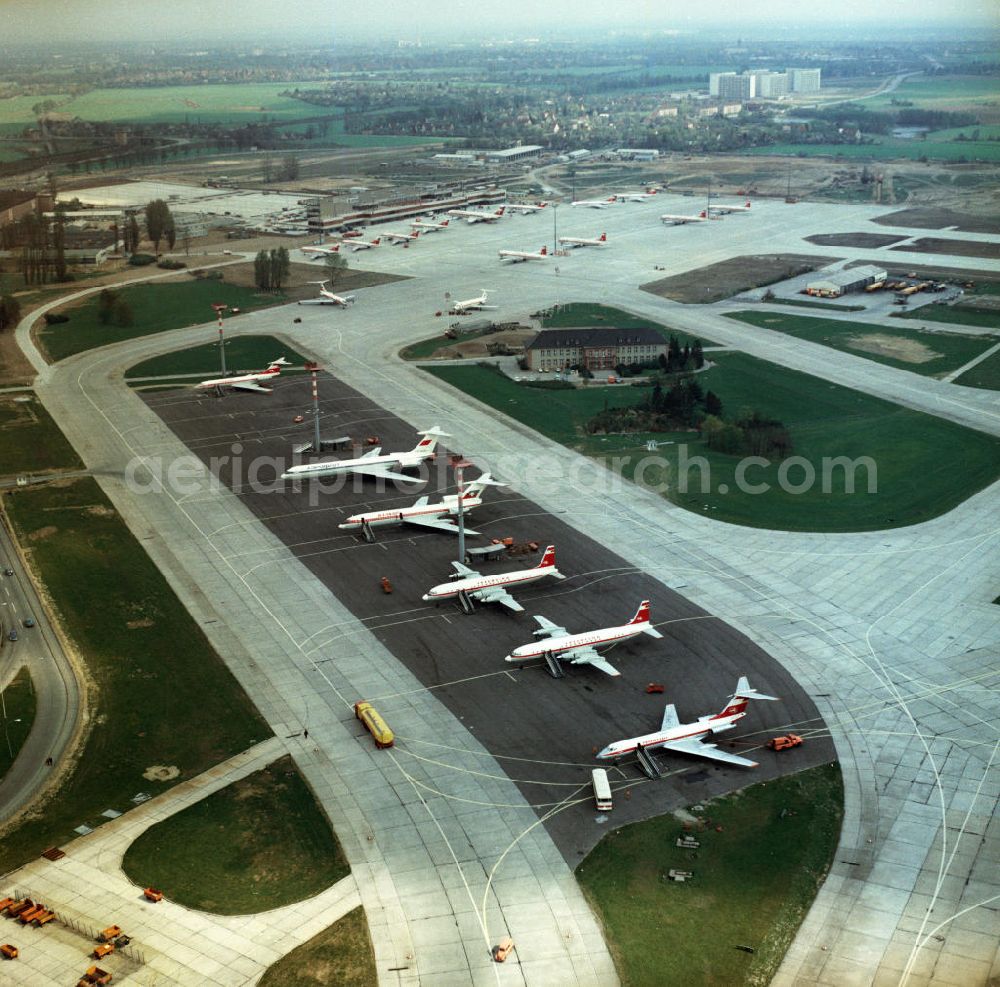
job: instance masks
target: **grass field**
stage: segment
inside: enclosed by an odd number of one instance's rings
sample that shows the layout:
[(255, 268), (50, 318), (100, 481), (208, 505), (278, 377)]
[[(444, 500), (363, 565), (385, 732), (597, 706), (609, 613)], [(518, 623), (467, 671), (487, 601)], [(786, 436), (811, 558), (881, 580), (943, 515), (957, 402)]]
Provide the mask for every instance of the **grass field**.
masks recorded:
[(554, 307), (541, 320), (544, 328), (565, 328), (585, 326), (611, 326), (624, 329), (652, 328), (667, 340), (671, 335), (676, 337), (681, 347), (698, 339), (704, 344), (715, 345), (712, 341), (702, 336), (695, 337), (679, 330), (675, 330), (656, 322), (613, 307), (589, 303), (571, 303)]
[(955, 379), (956, 384), (985, 389), (1000, 390), (1000, 353), (999, 351)]
[(82, 469), (83, 465), (76, 453), (44, 407), (33, 393), (0, 395), (0, 477), (26, 473), (35, 473), (61, 469)]
[[(212, 374), (220, 371), (219, 345), (214, 342), (157, 356), (134, 365), (125, 372), (126, 380), (133, 378), (201, 373)], [(250, 336), (236, 336), (226, 341), (227, 368), (230, 372), (264, 367), (271, 360), (282, 355), (294, 364), (303, 364), (307, 358), (270, 335)]]
[[(624, 458), (623, 475), (655, 488), (666, 482), (665, 496), (682, 507), (723, 521), (778, 530), (837, 531), (875, 530), (917, 523), (941, 515), (1000, 476), (1000, 440), (921, 413), (736, 352), (711, 354), (716, 365), (698, 376), (703, 388), (712, 390), (722, 399), (724, 416), (731, 419), (752, 408), (785, 423), (793, 437), (793, 455), (806, 459), (817, 479), (805, 492), (794, 493), (779, 486), (780, 462), (747, 469), (744, 490), (736, 477), (741, 458), (708, 450), (696, 432), (593, 436), (584, 434), (582, 425), (600, 409), (635, 404), (643, 392), (630, 388), (591, 387), (564, 391), (545, 391), (526, 387), (480, 366), (426, 367), (427, 371), (550, 438), (599, 459)], [(828, 482), (823, 483), (824, 459), (871, 457), (876, 467), (877, 490), (868, 493), (869, 472), (859, 468), (853, 494), (842, 469), (828, 468)], [(703, 456), (708, 469), (678, 469), (681, 450), (689, 457)], [(675, 442), (660, 448), (651, 461), (644, 444), (650, 439)], [(804, 477), (805, 466), (787, 470), (793, 489)], [(758, 483), (768, 485), (764, 492), (753, 492)]]
[(270, 730), (147, 554), (119, 517), (94, 480), (88, 478), (13, 491), (2, 498), (14, 530), (65, 631), (88, 670), (92, 685), (91, 730), (77, 764), (55, 798), (29, 822), (5, 836), (0, 846), (0, 873), (23, 863), (48, 846), (67, 842), (78, 825), (99, 826), (105, 809), (128, 810), (136, 793), (158, 794), (174, 783), (144, 777), (154, 765), (177, 769), (176, 781), (186, 780), (270, 735)]
[(777, 144), (740, 150), (740, 154), (814, 157), (821, 156), (879, 160), (902, 158), (912, 160), (918, 160), (925, 157), (930, 160), (1000, 162), (1000, 142), (978, 141), (959, 142), (935, 140), (930, 137), (926, 140), (911, 140), (878, 135), (872, 144)]
[[(2, 737), (0, 737), (0, 780), (4, 777), (16, 758), (31, 730), (36, 715), (36, 698), (30, 673), (27, 667), (22, 667), (7, 687), (0, 694), (0, 720), (2, 720)], [(8, 650), (17, 646), (5, 641), (4, 648)], [(5, 635), (8, 628), (5, 623), (4, 628)]]
[(399, 354), (402, 359), (411, 361), (430, 358), (439, 349), (443, 347), (453, 345), (457, 342), (466, 342), (474, 340), (487, 334), (484, 330), (467, 333), (463, 333), (457, 340), (441, 335), (412, 344), (402, 349)]
[[(742, 311), (726, 313), (727, 317), (754, 326), (780, 332), (901, 369), (928, 376), (940, 376), (960, 367), (997, 343), (993, 337), (967, 336), (954, 333), (929, 333), (902, 325), (898, 328), (849, 320), (815, 318), (771, 312)], [(852, 341), (866, 341), (877, 351), (859, 349)]]
[(245, 311), (284, 303), (287, 299), (282, 295), (257, 294), (255, 289), (211, 279), (192, 279), (188, 281), (141, 284), (118, 290), (119, 296), (127, 301), (133, 313), (133, 324), (128, 326), (104, 325), (98, 319), (98, 294), (91, 296), (81, 302), (62, 307), (57, 310), (69, 316), (70, 322), (51, 326), (41, 326), (38, 331), (38, 338), (49, 360), (55, 362), (98, 346), (214, 320), (215, 316), (210, 304), (217, 301)]
[(970, 112), (986, 103), (996, 104), (997, 98), (997, 82), (995, 76), (977, 75), (963, 76), (957, 75), (939, 76), (912, 76), (904, 79), (894, 91), (881, 94), (865, 100), (864, 105), (871, 110), (887, 110), (893, 108), (893, 101), (908, 101), (920, 108), (944, 110), (964, 109)]
[(939, 303), (932, 303), (912, 310), (896, 313), (896, 318), (929, 321), (996, 329), (1000, 334), (1000, 310), (989, 311), (960, 305), (951, 305)]
[(842, 305), (826, 302), (819, 302), (805, 299), (775, 298), (768, 303), (775, 304), (807, 308), (833, 310), (850, 312), (855, 311), (863, 311), (865, 307), (861, 306)]
[(130, 845), (121, 864), (127, 876), (140, 887), (156, 886), (169, 899), (188, 908), (219, 914), (250, 914), (279, 907), (314, 896), (351, 872), (330, 824), (288, 755), (265, 768), (229, 785), (145, 831)]
[(362, 907), (358, 907), (319, 934), (292, 951), (267, 970), (259, 982), (259, 987), (357, 987), (375, 987), (379, 980), (366, 918)]
[[(675, 846), (683, 825), (670, 814), (609, 833), (578, 867), (576, 876), (601, 918), (623, 987), (736, 987), (769, 984), (829, 869), (838, 842), (843, 811), (843, 791), (839, 767), (835, 763), (748, 788), (742, 792), (709, 802), (698, 816), (702, 824), (692, 824), (702, 847), (689, 851)], [(693, 879), (681, 884), (665, 879), (670, 868), (693, 872)], [(738, 948), (751, 946), (752, 955)]]

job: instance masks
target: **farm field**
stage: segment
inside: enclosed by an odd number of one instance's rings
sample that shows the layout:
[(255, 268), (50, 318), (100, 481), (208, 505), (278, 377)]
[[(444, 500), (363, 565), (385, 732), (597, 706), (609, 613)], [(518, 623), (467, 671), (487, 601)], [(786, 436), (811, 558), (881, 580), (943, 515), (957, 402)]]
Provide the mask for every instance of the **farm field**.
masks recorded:
[[(1000, 440), (738, 352), (712, 353), (713, 367), (697, 376), (703, 388), (720, 396), (724, 418), (731, 420), (751, 409), (785, 424), (793, 441), (792, 455), (808, 461), (817, 481), (799, 492), (793, 488), (802, 478), (806, 467), (788, 471), (795, 479), (790, 489), (781, 489), (779, 460), (749, 471), (741, 484), (736, 472), (742, 458), (709, 450), (696, 431), (591, 435), (583, 427), (599, 410), (637, 404), (644, 392), (631, 387), (591, 387), (561, 390), (529, 388), (483, 366), (425, 367), (428, 372), (546, 436), (590, 456), (611, 463), (617, 456), (623, 476), (662, 492), (674, 504), (715, 519), (748, 526), (800, 531), (850, 531), (875, 530), (917, 523), (944, 513), (1000, 476)], [(846, 475), (842, 469), (823, 465), (841, 457), (870, 464)], [(650, 439), (662, 443), (652, 460), (645, 446)], [(706, 470), (690, 464), (695, 457), (704, 457)]]
[[(577, 879), (602, 918), (622, 987), (647, 987), (654, 984), (694, 987), (745, 987), (770, 983), (832, 862), (840, 832), (843, 793), (839, 767), (833, 763), (758, 785), (701, 806), (686, 828), (673, 814), (624, 827), (608, 834), (577, 868)], [(687, 828), (701, 845), (696, 851), (677, 847), (674, 842)], [(681, 884), (666, 879), (670, 869), (690, 872), (692, 879)]]
[(777, 331), (891, 366), (928, 376), (941, 376), (962, 366), (994, 345), (997, 340), (988, 336), (966, 336), (955, 333), (929, 333), (900, 324), (899, 328), (842, 319), (819, 318), (771, 312), (742, 311), (726, 313), (727, 317), (753, 326)]

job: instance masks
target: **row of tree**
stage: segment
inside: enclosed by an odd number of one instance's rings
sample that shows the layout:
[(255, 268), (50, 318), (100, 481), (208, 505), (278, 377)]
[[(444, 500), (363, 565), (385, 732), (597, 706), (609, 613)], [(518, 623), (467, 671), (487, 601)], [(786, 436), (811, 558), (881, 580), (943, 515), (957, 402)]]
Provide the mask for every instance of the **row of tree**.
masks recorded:
[(256, 286), (260, 291), (275, 292), (280, 292), (290, 272), (290, 259), (288, 251), (284, 246), (270, 251), (262, 250), (257, 253), (254, 260), (254, 277)]

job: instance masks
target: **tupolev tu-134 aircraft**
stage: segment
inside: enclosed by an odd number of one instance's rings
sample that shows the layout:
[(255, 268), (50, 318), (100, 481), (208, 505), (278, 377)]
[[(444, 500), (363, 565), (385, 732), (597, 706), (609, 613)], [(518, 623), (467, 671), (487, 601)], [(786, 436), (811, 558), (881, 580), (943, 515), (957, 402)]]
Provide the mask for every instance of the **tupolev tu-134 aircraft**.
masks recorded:
[(412, 450), (402, 452), (383, 454), (380, 447), (375, 447), (362, 457), (345, 460), (329, 460), (293, 466), (281, 474), (281, 480), (313, 479), (345, 473), (351, 473), (377, 478), (420, 483), (420, 478), (407, 475), (394, 470), (416, 468), (424, 461), (434, 456), (438, 440), (448, 435), (436, 426), (418, 433), (422, 438)]

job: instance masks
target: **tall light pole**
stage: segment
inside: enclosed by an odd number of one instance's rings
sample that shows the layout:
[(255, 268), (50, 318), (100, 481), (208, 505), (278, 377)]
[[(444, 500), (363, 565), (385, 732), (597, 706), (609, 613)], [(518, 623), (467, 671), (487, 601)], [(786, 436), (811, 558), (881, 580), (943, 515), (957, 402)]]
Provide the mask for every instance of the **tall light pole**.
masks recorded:
[(451, 462), (456, 475), (457, 491), (458, 546), (458, 561), (464, 563), (465, 559), (464, 503), (463, 498), (464, 493), (463, 484), (464, 468), (473, 465), (459, 456), (453, 456)]
[(318, 395), (318, 373), (320, 369), (318, 364), (310, 361), (305, 363), (305, 369), (309, 370), (311, 374), (312, 384), (312, 397), (314, 413), (314, 430), (313, 451), (317, 454), (321, 452), (320, 422), (320, 407)]
[(224, 345), (223, 330), (223, 313), (228, 309), (228, 305), (223, 303), (211, 303), (212, 307), (215, 311), (218, 318), (218, 328), (219, 344), (221, 364), (221, 376), (225, 377), (227, 372)]
[(553, 203), (552, 207), (553, 211), (553, 255), (557, 254), (558, 248), (557, 212), (559, 205), (558, 203)]

